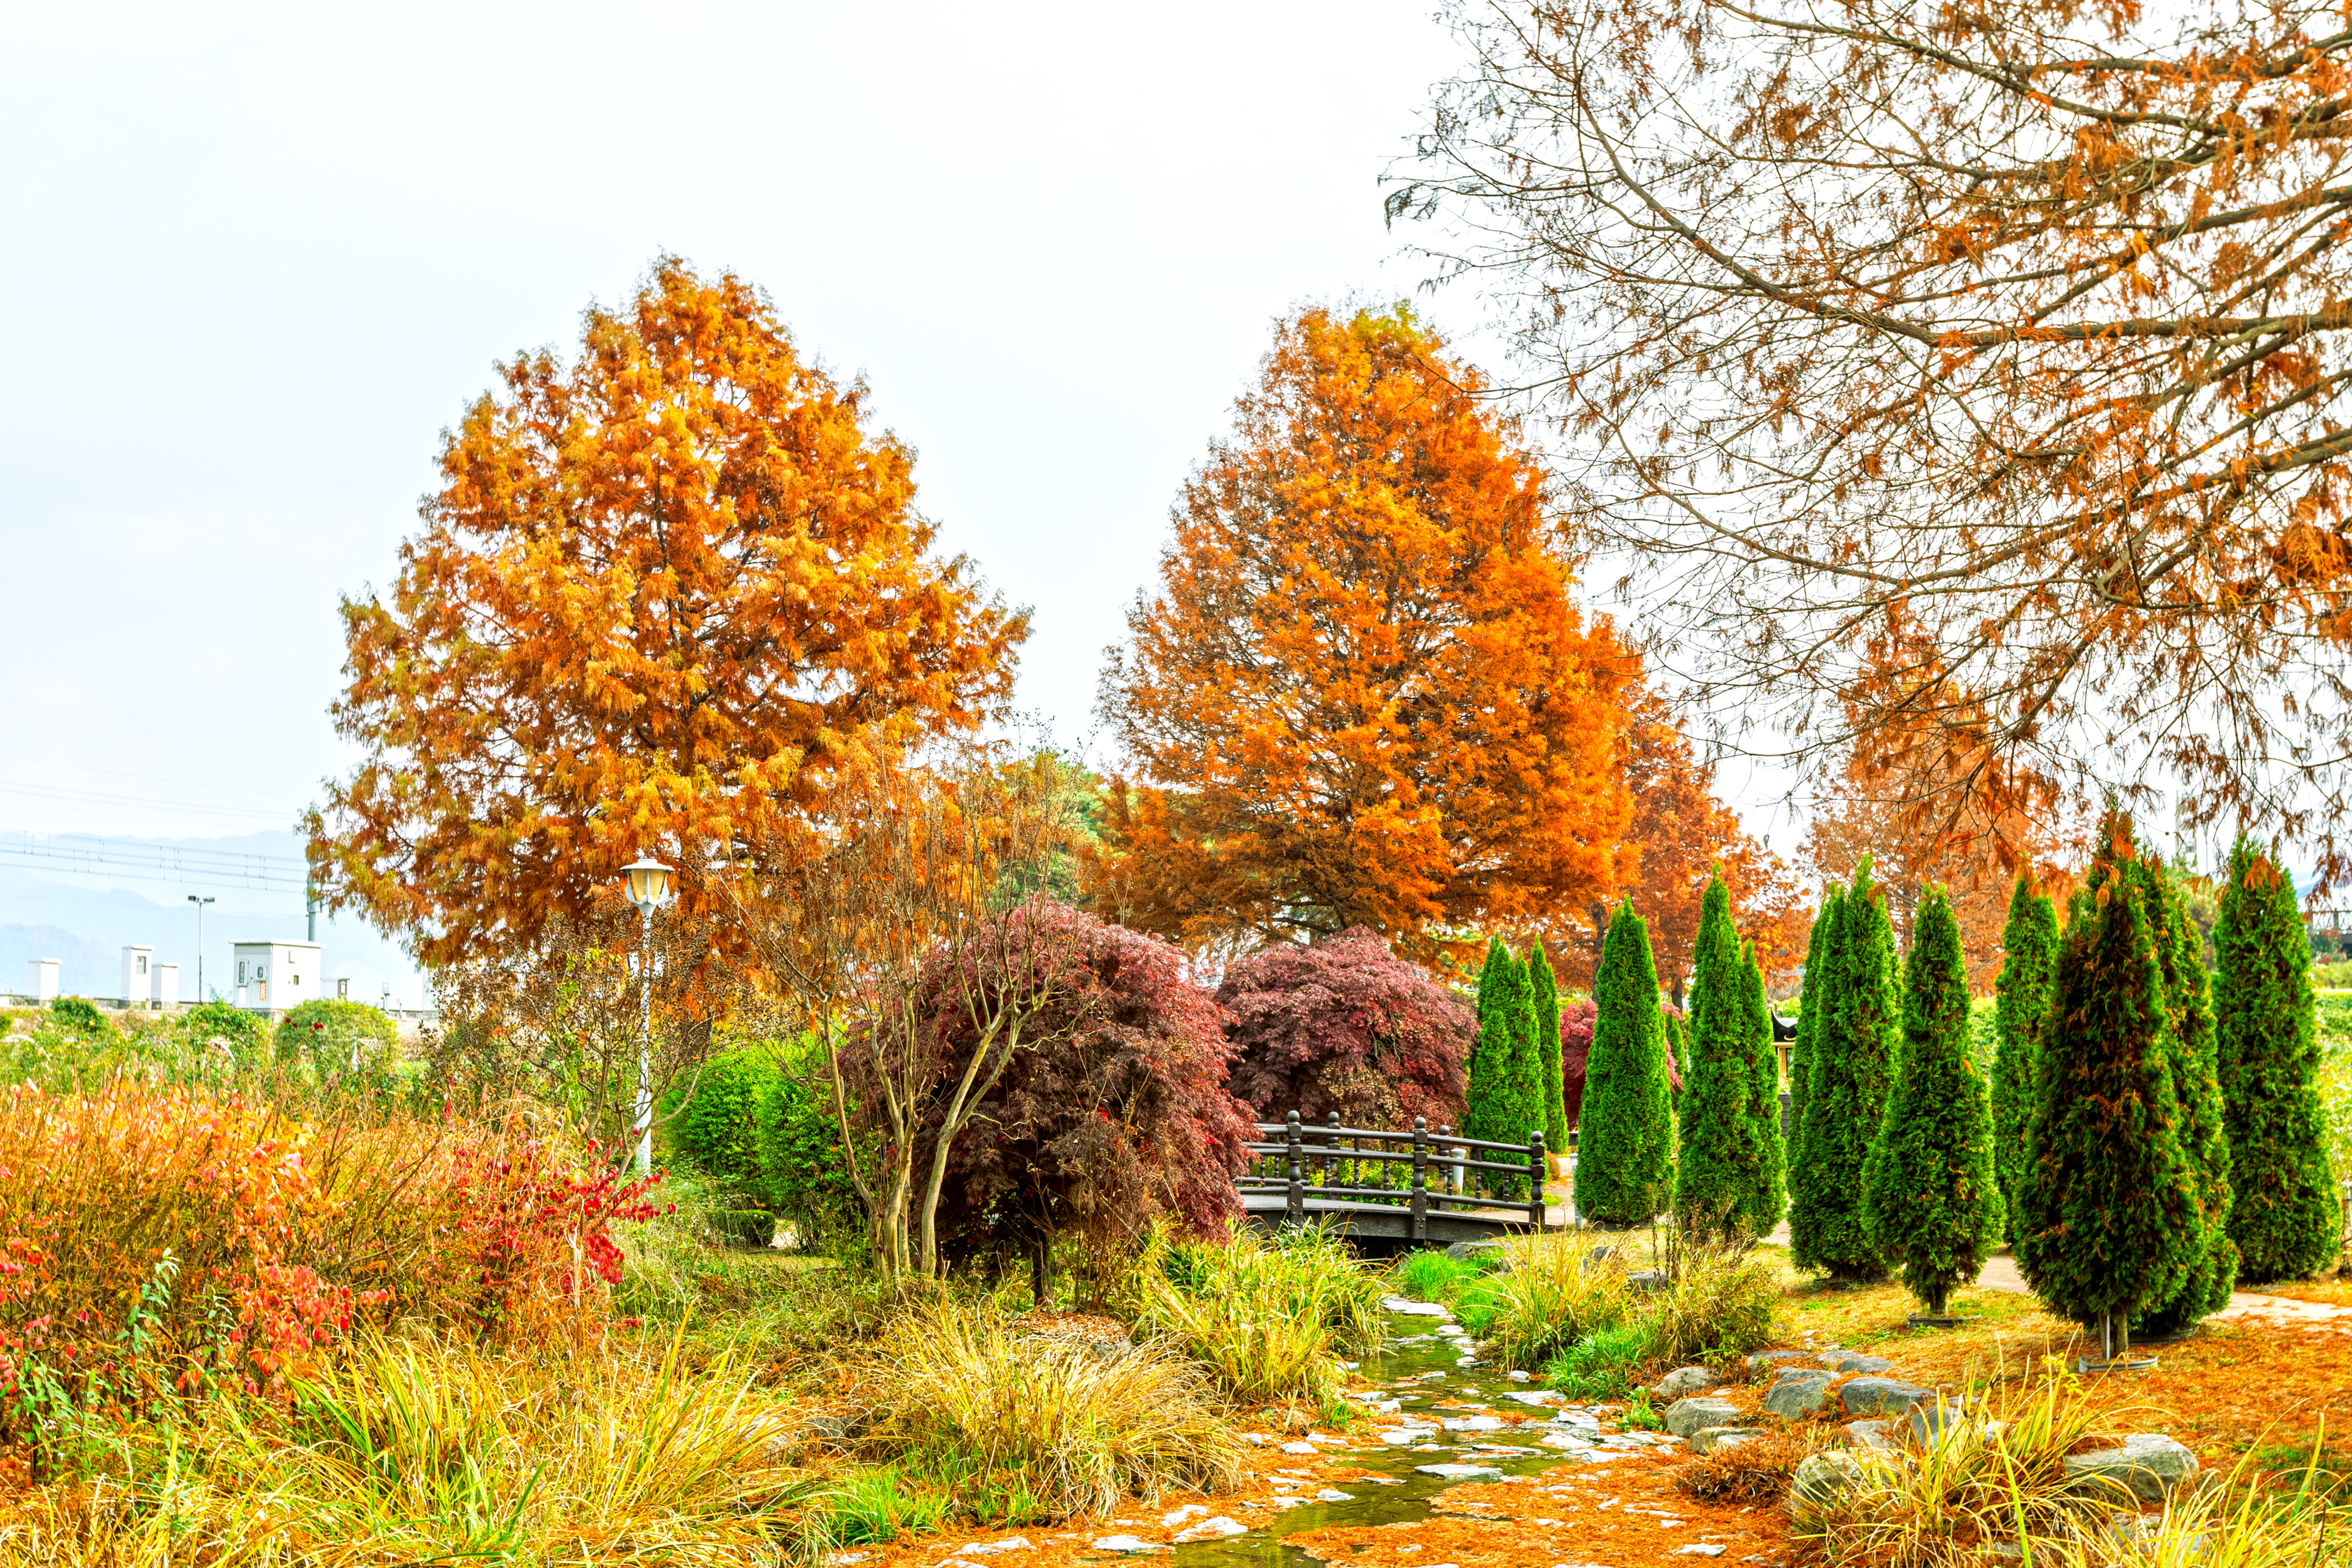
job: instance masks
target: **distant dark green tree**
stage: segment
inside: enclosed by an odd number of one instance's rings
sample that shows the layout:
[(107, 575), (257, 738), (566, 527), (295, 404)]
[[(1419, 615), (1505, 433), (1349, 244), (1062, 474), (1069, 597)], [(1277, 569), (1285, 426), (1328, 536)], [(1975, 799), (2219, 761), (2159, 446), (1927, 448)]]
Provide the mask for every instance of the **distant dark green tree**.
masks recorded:
[(1951, 1289), (1975, 1280), (1996, 1241), (1998, 1204), (1987, 1087), (1969, 1047), (1969, 994), (1958, 922), (1943, 890), (1933, 888), (1920, 900), (1914, 918), (1912, 947), (1905, 966), (1902, 1052), (1887, 1111), (1864, 1170), (1867, 1216), (1881, 1252), (1901, 1267), (1905, 1284), (1935, 1315), (1943, 1316)]
[(1995, 1061), (1990, 1099), (1997, 1173), (2003, 1196), (2005, 1234), (2013, 1244), (2016, 1237), (2018, 1196), (2026, 1165), (2026, 1137), (2034, 1101), (2034, 1072), (2049, 1007), (2051, 973), (2058, 941), (2058, 922), (2053, 901), (2034, 892), (2022, 874), (2015, 886), (2002, 938), (2003, 965), (1996, 984)]
[(1755, 1164), (1743, 1206), (1747, 1233), (1755, 1237), (1768, 1237), (1780, 1223), (1786, 1205), (1780, 1110), (1778, 1060), (1764, 980), (1753, 942), (1748, 943), (1744, 956), (1743, 987), (1750, 1083), (1748, 1115), (1755, 1142)]
[(1475, 1003), (1477, 1028), (1470, 1050), (1462, 1135), (1483, 1138), (1486, 1134), (1473, 1130), (1484, 1108), (1490, 1112), (1496, 1105), (1513, 1045), (1504, 1011), (1510, 986), (1506, 975), (1517, 966), (1498, 935), (1490, 939), (1489, 950), (1476, 982)]
[(1784, 1160), (1787, 1184), (1792, 1202), (1790, 1219), (1794, 1226), (1793, 1200), (1805, 1158), (1802, 1139), (1812, 1039), (1819, 1030), (1820, 999), (1832, 988), (1829, 975), (1831, 940), (1842, 892), (1832, 884), (1813, 921), (1802, 975), (1796, 1035), (1791, 1044), (1790, 1129)]
[(2142, 852), (2129, 869), (2146, 884), (2159, 966), (2166, 988), (2174, 1088), (2182, 1112), (2181, 1144), (2195, 1172), (2195, 1255), (2173, 1296), (2150, 1305), (2144, 1326), (2157, 1331), (2182, 1327), (2226, 1305), (2236, 1282), (2237, 1251), (2228, 1234), (2231, 1160), (2218, 1072), (2218, 1056), (2202, 933), (2190, 917), (2180, 887), (2158, 857)]
[(1888, 1267), (1866, 1220), (1864, 1183), (1865, 1163), (1884, 1117), (1900, 1039), (1899, 1012), (1893, 979), (1892, 925), (1864, 857), (1842, 899), (1822, 955), (1826, 984), (1809, 1051), (1801, 1144), (1804, 1161), (1792, 1181), (1791, 1258), (1799, 1268), (1856, 1282), (1884, 1279)]
[(1754, 1116), (1750, 1024), (1744, 961), (1730, 913), (1727, 889), (1717, 875), (1705, 891), (1693, 954), (1693, 976), (1688, 1000), (1691, 1068), (1684, 1087), (1675, 1206), (1678, 1224), (1693, 1237), (1732, 1237), (1753, 1235), (1748, 1226), (1762, 1163)]
[(1587, 1221), (1613, 1226), (1647, 1225), (1660, 1211), (1668, 1196), (1671, 1132), (1666, 1045), (1654, 956), (1645, 925), (1628, 900), (1608, 924), (1594, 982), (1595, 1017), (1580, 1120), (1574, 1190), (1577, 1210)]
[(2084, 1322), (2111, 1320), (2121, 1345), (2128, 1322), (2152, 1305), (2172, 1300), (2204, 1260), (2195, 1168), (2179, 1135), (2183, 1114), (2173, 1087), (2168, 1003), (2144, 881), (2109, 875), (2076, 895), (2053, 968), (2051, 1026), (2042, 1039), (2016, 1247), (2021, 1271), (2053, 1312)]
[(1560, 1008), (1555, 975), (1539, 937), (1531, 945), (1527, 963), (1530, 979), (1533, 1018), (1538, 1055), (1538, 1088), (1544, 1111), (1543, 1123), (1548, 1152), (1565, 1154), (1569, 1144), (1560, 1052)]
[(2309, 966), (2310, 947), (2291, 880), (2260, 847), (2242, 836), (2234, 846), (2211, 936), (2217, 955), (2212, 987), (2218, 1069), (2231, 1161), (2229, 1232), (2239, 1251), (2241, 1277), (2256, 1283), (2314, 1274), (2339, 1256), (2342, 1218), (2326, 1146), (2323, 1110), (2315, 1085), (2319, 1058)]

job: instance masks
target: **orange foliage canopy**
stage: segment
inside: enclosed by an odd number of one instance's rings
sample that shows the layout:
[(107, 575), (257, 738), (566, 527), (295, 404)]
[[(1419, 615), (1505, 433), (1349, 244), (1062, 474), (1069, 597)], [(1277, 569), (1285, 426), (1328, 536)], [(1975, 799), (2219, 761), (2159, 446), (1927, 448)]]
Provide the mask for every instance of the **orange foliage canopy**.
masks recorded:
[[(310, 855), (334, 906), (356, 904), (383, 928), (421, 931), (421, 957), (437, 965), (531, 946), (551, 919), (585, 917), (624, 863), (647, 852), (696, 860), (791, 841), (794, 826), (824, 810), (845, 768), (884, 749), (973, 727), (1006, 695), (1025, 619), (983, 594), (962, 560), (931, 560), (932, 526), (915, 510), (911, 452), (893, 437), (867, 430), (863, 383), (844, 386), (802, 359), (763, 294), (730, 274), (705, 281), (675, 258), (663, 258), (625, 309), (588, 310), (578, 360), (568, 365), (543, 351), (501, 366), (506, 394), (478, 400), (441, 451), (442, 489), (423, 506), (424, 532), (405, 543), (393, 602), (345, 601), (349, 686), (334, 717), (365, 757), (310, 822)], [(689, 873), (680, 913), (696, 916), (715, 894)]]
[(1624, 695), (1639, 667), (1604, 618), (1588, 624), (1574, 606), (1544, 468), (1482, 395), (1485, 380), (1402, 305), (1383, 313), (1306, 310), (1281, 325), (1256, 390), (1239, 400), (1234, 429), (1186, 483), (1157, 585), (1129, 611), (1130, 644), (1105, 673), (1102, 703), (1143, 782), (1114, 785), (1093, 896), (1125, 922), (1193, 943), (1288, 931), (1327, 934), (1367, 924), (1418, 957), (1457, 956), (1445, 931), (1532, 925), (1609, 894), (1630, 804), (1615, 763)]

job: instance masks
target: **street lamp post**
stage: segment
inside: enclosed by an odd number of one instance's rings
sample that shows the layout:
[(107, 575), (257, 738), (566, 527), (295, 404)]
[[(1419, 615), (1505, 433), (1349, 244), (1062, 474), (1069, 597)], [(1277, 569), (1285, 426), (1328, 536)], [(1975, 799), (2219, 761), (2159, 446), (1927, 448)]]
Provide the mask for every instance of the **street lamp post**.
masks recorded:
[(641, 1016), (639, 1076), (634, 1128), (637, 1140), (636, 1160), (641, 1174), (651, 1174), (652, 1101), (650, 1092), (649, 1048), (650, 1036), (650, 922), (656, 906), (667, 899), (673, 868), (650, 857), (624, 867), (629, 898), (641, 913)]
[(205, 906), (215, 901), (215, 898), (188, 895), (186, 900), (196, 906), (198, 958), (196, 995), (198, 1004), (202, 1005), (206, 1000), (203, 977), (203, 921)]

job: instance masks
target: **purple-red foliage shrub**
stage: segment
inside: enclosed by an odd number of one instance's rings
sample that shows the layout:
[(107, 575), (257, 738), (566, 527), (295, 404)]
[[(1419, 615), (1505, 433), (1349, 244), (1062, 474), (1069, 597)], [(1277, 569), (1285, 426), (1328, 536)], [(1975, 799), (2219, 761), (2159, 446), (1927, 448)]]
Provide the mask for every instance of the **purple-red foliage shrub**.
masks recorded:
[[(1182, 952), (1164, 942), (1060, 904), (1039, 900), (1004, 918), (1059, 924), (1047, 941), (969, 944), (966, 956), (1013, 949), (1053, 957), (1055, 1000), (1024, 1029), (1035, 1043), (1016, 1052), (951, 1150), (938, 1216), (941, 1237), (966, 1254), (1006, 1242), (1026, 1249), (1041, 1238), (1076, 1235), (1097, 1246), (1125, 1240), (1163, 1215), (1196, 1236), (1218, 1234), (1241, 1213), (1233, 1184), (1254, 1132), (1250, 1113), (1224, 1088), (1229, 1055), (1221, 1010), (1208, 991), (1186, 979)], [(971, 1015), (944, 965), (934, 972), (923, 1005), (942, 1047), (936, 1059), (967, 1061), (972, 1048)], [(982, 970), (980, 984), (1002, 983)]]
[(1395, 957), (1378, 933), (1360, 925), (1313, 944), (1270, 946), (1233, 965), (1216, 996), (1232, 1017), (1226, 1032), (1236, 1051), (1229, 1085), (1265, 1121), (1280, 1121), (1295, 1109), (1306, 1121), (1322, 1121), (1336, 1110), (1347, 1126), (1403, 1130), (1423, 1116), (1432, 1127), (1461, 1125), (1465, 1105), (1467, 1056), (1476, 1027), (1474, 1015), (1417, 965)]

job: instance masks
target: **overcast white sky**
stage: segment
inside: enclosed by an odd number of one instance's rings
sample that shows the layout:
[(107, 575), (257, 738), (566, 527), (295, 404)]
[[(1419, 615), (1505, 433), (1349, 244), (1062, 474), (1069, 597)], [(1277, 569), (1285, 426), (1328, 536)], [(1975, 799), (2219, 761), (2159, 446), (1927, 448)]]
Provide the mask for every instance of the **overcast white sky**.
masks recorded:
[(11, 591), (0, 617), (0, 828), (193, 834), (282, 825), (343, 760), (326, 717), (341, 663), (335, 597), (388, 584), (444, 427), (516, 350), (574, 342), (583, 304), (619, 299), (663, 248), (766, 286), (804, 345), (838, 371), (869, 375), (881, 419), (918, 447), (922, 505), (1008, 598), (1036, 607), (1021, 698), (1067, 739), (1087, 730), (1099, 654), (1156, 559), (1173, 491), (1254, 369), (1274, 316), (1299, 300), (1407, 292), (1422, 275), (1381, 226), (1378, 180), (1456, 56), (1428, 0), (1183, 5), (512, 5), (0, 6), (0, 250), (10, 327), (0, 389), (0, 513)]

